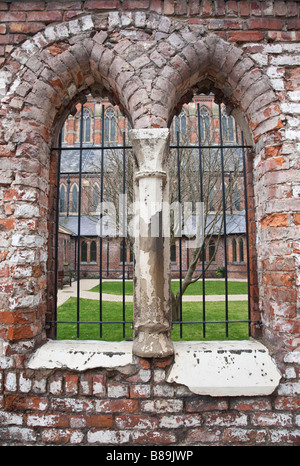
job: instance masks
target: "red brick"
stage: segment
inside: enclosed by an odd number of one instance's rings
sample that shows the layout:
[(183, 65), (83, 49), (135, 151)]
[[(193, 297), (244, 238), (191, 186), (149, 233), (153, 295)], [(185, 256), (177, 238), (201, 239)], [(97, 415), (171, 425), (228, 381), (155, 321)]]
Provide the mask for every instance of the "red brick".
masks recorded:
[(12, 33), (20, 33), (22, 34), (35, 33), (44, 29), (44, 27), (45, 27), (43, 23), (31, 23), (23, 22), (21, 23), (13, 23), (9, 25), (9, 31)]
[(286, 214), (271, 214), (266, 217), (261, 221), (261, 225), (262, 229), (269, 227), (278, 227), (287, 226), (288, 220), (288, 215)]
[(166, 15), (170, 15), (174, 14), (175, 8), (174, 4), (174, 0), (165, 0), (164, 3), (164, 14)]
[(247, 20), (247, 25), (249, 29), (255, 29), (274, 30), (282, 30), (284, 25), (284, 20), (275, 18), (252, 18)]
[(26, 1), (13, 1), (10, 6), (10, 11), (19, 10), (27, 11), (34, 10), (32, 11), (39, 10), (44, 10), (45, 8), (45, 2), (43, 1), (28, 1), (24, 0)]
[(242, 16), (249, 16), (250, 14), (250, 2), (248, 1), (243, 0), (239, 2), (239, 8), (241, 17)]
[(289, 30), (293, 29), (291, 30), (298, 30), (299, 32), (300, 26), (300, 19), (292, 19), (287, 21), (287, 29)]
[(109, 10), (119, 8), (120, 4), (119, 0), (88, 0), (87, 2), (86, 0), (84, 7), (89, 10), (90, 9), (96, 9), (94, 8), (101, 9), (105, 9)]
[(139, 405), (138, 401), (132, 400), (123, 400), (119, 399), (121, 400), (102, 400), (98, 402), (96, 409), (99, 412), (114, 413), (118, 412), (122, 412), (129, 413), (138, 412), (139, 406)]
[(260, 31), (235, 31), (231, 32), (232, 31), (228, 32), (228, 41), (231, 42), (249, 42), (253, 41), (256, 42), (264, 40), (264, 32)]
[(65, 378), (65, 390), (68, 395), (72, 394), (74, 395), (78, 393), (78, 383), (79, 379), (78, 375), (72, 374), (67, 374)]
[(63, 19), (63, 13), (60, 11), (44, 11), (40, 12), (29, 12), (27, 15), (27, 21), (46, 22), (58, 21), (62, 21)]
[(26, 19), (26, 14), (22, 12), (12, 12), (14, 13), (8, 12), (0, 12), (0, 22), (4, 23), (8, 22), (12, 22), (25, 21)]

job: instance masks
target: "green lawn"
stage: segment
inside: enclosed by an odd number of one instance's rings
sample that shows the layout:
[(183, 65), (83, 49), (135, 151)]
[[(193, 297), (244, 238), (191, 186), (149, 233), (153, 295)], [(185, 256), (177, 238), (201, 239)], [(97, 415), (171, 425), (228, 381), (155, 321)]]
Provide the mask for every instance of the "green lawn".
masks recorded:
[[(205, 295), (220, 295), (225, 294), (225, 284), (224, 280), (205, 280)], [(102, 281), (102, 292), (110, 294), (122, 295), (123, 291), (123, 281)], [(228, 281), (228, 294), (247, 294), (248, 287), (247, 282), (237, 281)], [(202, 281), (198, 281), (187, 288), (185, 295), (202, 295)], [(125, 295), (133, 295), (133, 284), (132, 280), (125, 280)], [(171, 284), (173, 292), (176, 293), (179, 288), (179, 281), (173, 280)], [(93, 288), (90, 291), (99, 293), (99, 289), (100, 285), (98, 285)]]
[[(103, 332), (102, 339), (108, 341), (118, 341), (128, 338), (132, 338), (132, 331), (130, 323), (125, 325), (125, 338), (123, 336), (123, 324), (102, 324)], [(99, 321), (99, 301), (86, 299), (80, 299), (80, 321)], [(113, 302), (103, 301), (102, 305), (103, 315), (103, 320), (108, 321), (117, 321), (123, 319), (123, 306), (121, 302)], [(225, 306), (224, 302), (206, 302), (206, 320), (210, 320), (215, 321), (224, 320), (225, 312)], [(64, 321), (76, 320), (76, 298), (71, 298), (58, 308), (58, 320)], [(226, 340), (225, 323), (205, 323), (206, 340)], [(202, 320), (202, 303), (193, 303), (183, 302), (183, 320), (193, 321)], [(229, 320), (243, 320), (247, 319), (247, 301), (237, 301), (235, 302), (229, 302)], [(183, 329), (182, 340), (203, 340), (203, 324), (196, 324), (182, 324)], [(235, 340), (248, 339), (248, 323), (229, 323), (229, 332), (228, 339)], [(100, 324), (92, 324), (80, 323), (80, 339), (96, 340), (100, 339)], [(64, 324), (57, 324), (57, 339), (77, 339), (76, 331), (77, 324), (70, 323)], [(126, 303), (126, 321), (132, 321), (133, 315), (133, 303)], [(175, 323), (172, 337), (174, 341), (180, 340), (180, 325)]]

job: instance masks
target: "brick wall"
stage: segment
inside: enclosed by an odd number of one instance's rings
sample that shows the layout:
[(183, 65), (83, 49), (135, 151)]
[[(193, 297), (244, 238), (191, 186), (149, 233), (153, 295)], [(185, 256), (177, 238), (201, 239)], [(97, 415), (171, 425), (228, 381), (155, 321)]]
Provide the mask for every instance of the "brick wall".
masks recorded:
[[(128, 445), (295, 445), (299, 444), (299, 252), (299, 209), (300, 29), (300, 3), (295, 1), (191, 1), (155, 0), (93, 1), (59, 2), (0, 2), (0, 90), (1, 96), (0, 177), (0, 333), (2, 352), (0, 360), (0, 437), (3, 445), (25, 444)], [(244, 126), (247, 138), (254, 141), (253, 171), (249, 160), (248, 193), (254, 200), (250, 223), (252, 267), (251, 301), (262, 322), (262, 340), (270, 349), (282, 374), (280, 386), (272, 396), (247, 398), (215, 398), (196, 396), (183, 386), (165, 383), (165, 373), (172, 360), (138, 360), (131, 374), (98, 370), (84, 372), (29, 370), (25, 364), (34, 349), (45, 342), (45, 313), (53, 304), (53, 222), (55, 207), (56, 159), (50, 148), (56, 142), (59, 126), (74, 104), (88, 91), (99, 92), (112, 98), (126, 113), (135, 128), (166, 127), (182, 103), (189, 99), (195, 86), (198, 91), (211, 90), (230, 107)]]

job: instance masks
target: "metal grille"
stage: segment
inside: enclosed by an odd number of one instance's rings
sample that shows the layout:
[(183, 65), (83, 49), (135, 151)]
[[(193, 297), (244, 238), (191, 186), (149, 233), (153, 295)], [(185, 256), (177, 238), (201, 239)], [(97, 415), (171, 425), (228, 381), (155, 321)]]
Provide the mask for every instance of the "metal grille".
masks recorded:
[[(130, 238), (120, 233), (125, 231), (125, 223), (128, 198), (132, 195), (132, 148), (128, 139), (128, 122), (123, 118), (120, 126), (112, 126), (112, 105), (106, 121), (106, 107), (102, 105), (98, 124), (94, 114), (91, 118), (82, 103), (73, 120), (73, 132), (80, 136), (68, 142), (65, 128), (62, 132), (58, 149), (59, 159), (55, 247), (56, 251), (55, 272), (55, 295), (57, 300), (54, 318), (47, 324), (54, 326), (56, 337), (66, 339), (74, 338), (119, 340), (132, 338), (132, 286), (133, 264)], [(173, 242), (173, 249), (172, 276), (178, 289), (177, 304), (178, 312), (173, 318), (173, 332), (176, 339), (223, 339), (219, 335), (211, 337), (208, 330), (213, 326), (221, 326), (224, 338), (235, 338), (230, 332), (231, 325), (242, 324), (248, 329), (242, 332), (243, 338), (250, 333), (249, 246), (247, 191), (245, 164), (245, 152), (248, 147), (244, 143), (243, 134), (224, 112), (223, 106), (214, 104), (211, 112), (200, 100), (194, 102), (192, 115), (183, 112), (172, 121), (170, 143), (170, 174), (173, 199), (180, 203), (200, 201), (204, 206), (206, 217), (211, 222), (209, 232), (205, 236), (205, 242), (198, 255), (191, 282), (183, 293), (195, 250), (188, 248), (190, 237), (184, 233), (184, 224), (179, 225), (182, 233)], [(109, 232), (99, 235), (103, 230), (105, 215), (105, 202), (114, 201), (112, 186), (122, 195), (119, 203), (118, 222), (119, 231), (113, 238)], [(231, 276), (242, 276), (244, 300), (238, 309), (240, 301), (234, 301), (234, 317), (231, 311)], [(119, 310), (111, 311), (113, 301), (107, 301), (106, 285), (111, 281), (119, 286), (119, 302), (113, 305)], [(88, 291), (83, 291), (81, 285), (92, 276), (99, 296), (93, 301), (87, 298)], [(218, 301), (212, 301), (209, 292), (210, 285), (218, 283)], [(65, 297), (74, 296), (62, 304), (59, 299), (64, 293)], [(64, 262), (64, 249), (69, 248), (68, 261)], [(116, 260), (116, 245), (120, 247), (118, 264)], [(223, 279), (216, 279), (216, 272), (223, 273)], [(118, 333), (109, 334), (112, 327), (118, 328)], [(239, 263), (237, 259), (237, 246), (243, 244), (239, 251)], [(239, 196), (238, 200), (234, 187), (238, 187)], [(97, 186), (92, 194), (90, 187)], [(193, 307), (193, 312), (189, 312), (188, 306)], [(190, 332), (197, 328), (196, 335)], [(193, 288), (193, 295), (187, 292)]]

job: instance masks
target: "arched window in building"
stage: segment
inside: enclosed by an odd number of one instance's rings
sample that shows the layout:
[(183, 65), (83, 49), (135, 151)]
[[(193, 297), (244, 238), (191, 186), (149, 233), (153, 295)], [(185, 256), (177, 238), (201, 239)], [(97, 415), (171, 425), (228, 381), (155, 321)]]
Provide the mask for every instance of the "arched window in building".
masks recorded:
[(93, 185), (92, 200), (92, 204), (93, 212), (96, 212), (99, 204), (100, 198), (100, 189), (98, 184), (97, 183)]
[(92, 262), (96, 262), (97, 260), (97, 245), (95, 241), (92, 241), (90, 247), (90, 261)]
[(74, 213), (76, 213), (78, 209), (78, 190), (76, 185), (73, 185), (72, 190), (72, 206), (71, 211)]
[(104, 136), (105, 142), (109, 142), (109, 143), (117, 141), (116, 140), (116, 114), (115, 110), (111, 107), (108, 107), (105, 111), (104, 124), (104, 132), (105, 130)]
[(234, 206), (235, 210), (239, 211), (240, 209), (240, 194), (238, 186), (235, 186), (234, 191)]
[(216, 246), (214, 241), (211, 241), (210, 240), (208, 249), (209, 253), (209, 261), (213, 261), (215, 260), (216, 250)]
[(242, 238), (240, 238), (239, 243), (239, 262), (244, 262), (244, 242)]
[(183, 109), (180, 113), (175, 119), (175, 128), (174, 126), (175, 133), (174, 138), (176, 142), (177, 140), (177, 133), (179, 133), (181, 139), (186, 135), (187, 129), (187, 115), (185, 110)]
[(235, 237), (232, 241), (232, 260), (233, 262), (237, 262), (237, 245)]
[(81, 262), (87, 262), (87, 244), (84, 240), (81, 244)]
[(171, 262), (176, 262), (176, 245), (175, 243), (171, 245)]
[(210, 122), (211, 118), (209, 109), (205, 106), (201, 106), (200, 111), (200, 131), (201, 141), (202, 143), (210, 141)]
[(222, 129), (223, 141), (229, 142), (233, 142), (235, 140), (234, 133), (234, 123), (233, 118), (232, 116), (228, 116), (225, 111), (223, 111), (222, 118)]
[(83, 135), (82, 135), (84, 144), (85, 143), (90, 143), (92, 140), (92, 115), (90, 109), (89, 109), (86, 107), (84, 107), (83, 112)]
[(60, 212), (65, 212), (65, 205), (66, 191), (64, 185), (62, 185), (60, 189)]

